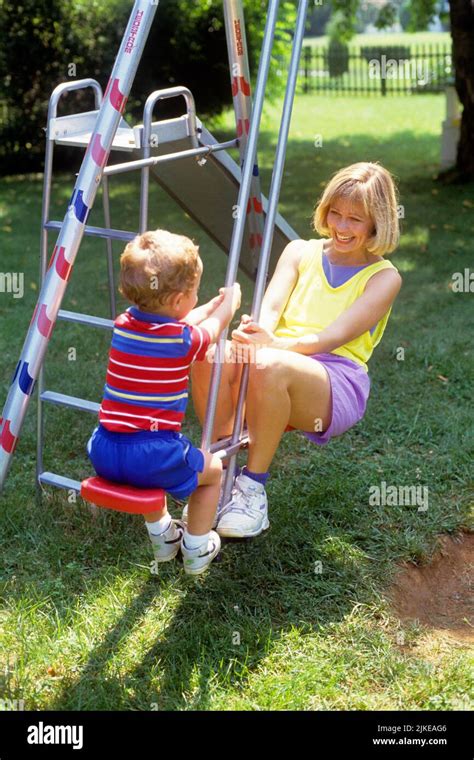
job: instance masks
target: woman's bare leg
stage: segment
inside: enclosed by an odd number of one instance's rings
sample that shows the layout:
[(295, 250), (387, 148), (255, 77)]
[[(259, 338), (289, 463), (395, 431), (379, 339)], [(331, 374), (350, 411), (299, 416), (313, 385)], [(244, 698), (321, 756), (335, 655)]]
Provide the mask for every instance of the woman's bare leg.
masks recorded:
[[(226, 341), (226, 359), (222, 367), (222, 373), (211, 440), (215, 441), (220, 437), (231, 435), (232, 431), (241, 372), (244, 365), (231, 361), (230, 342)], [(208, 352), (205, 360), (193, 364), (191, 373), (192, 383), (192, 395), (194, 408), (202, 426), (203, 425), (206, 411), (215, 347), (213, 346)]]
[(330, 382), (326, 371), (320, 363), (308, 357), (292, 352), (269, 348), (261, 348), (258, 353), (257, 363), (252, 364), (250, 370), (246, 415), (249, 433), (248, 470), (259, 473), (266, 472), (269, 468), (282, 436), (287, 425), (309, 432), (326, 429), (331, 420), (331, 401)]

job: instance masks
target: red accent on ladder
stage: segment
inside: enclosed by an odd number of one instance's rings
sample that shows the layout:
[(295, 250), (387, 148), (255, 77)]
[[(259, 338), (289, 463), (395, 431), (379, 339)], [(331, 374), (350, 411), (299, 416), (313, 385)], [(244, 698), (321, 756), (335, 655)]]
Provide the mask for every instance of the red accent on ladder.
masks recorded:
[(263, 211), (263, 207), (262, 203), (258, 201), (258, 200), (255, 196), (251, 198), (253, 199), (252, 200), (255, 212), (258, 213), (262, 213)]
[(114, 109), (118, 111), (121, 115), (124, 112), (127, 99), (121, 92), (119, 86), (119, 78), (115, 78), (112, 83), (110, 79), (106, 89), (105, 96), (109, 95), (110, 102)]
[(91, 149), (92, 158), (99, 167), (103, 167), (106, 161), (107, 153), (101, 144), (101, 135), (96, 133)]
[(242, 77), (244, 76), (240, 77), (240, 88), (243, 94), (247, 96), (249, 96), (251, 91), (250, 86), (250, 84), (246, 81), (244, 77)]
[[(14, 451), (18, 438), (13, 435), (10, 430), (11, 420), (5, 420), (5, 421), (0, 438), (0, 444), (3, 449), (8, 453), (12, 453)], [(4, 418), (0, 418), (0, 425), (2, 422)]]
[(245, 132), (248, 136), (250, 126), (249, 121), (249, 119), (241, 120), (243, 119), (238, 119), (237, 124), (237, 136), (240, 137), (245, 129)]
[(234, 77), (233, 76), (231, 85), (232, 89), (232, 96), (235, 97), (238, 93), (238, 81), (237, 77)]
[(47, 313), (47, 307), (44, 303), (40, 305), (40, 309), (37, 326), (39, 331), (47, 340), (50, 336), (53, 328), (53, 322), (48, 318)]
[(65, 247), (61, 246), (59, 250), (55, 265), (57, 273), (61, 278), (66, 281), (68, 280), (72, 270), (72, 264), (69, 263), (65, 257)]

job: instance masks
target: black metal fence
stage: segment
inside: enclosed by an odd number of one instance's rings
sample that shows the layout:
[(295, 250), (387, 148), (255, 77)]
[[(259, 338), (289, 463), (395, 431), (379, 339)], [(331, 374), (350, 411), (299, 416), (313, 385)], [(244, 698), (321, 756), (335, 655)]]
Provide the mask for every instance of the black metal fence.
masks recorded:
[(298, 81), (298, 89), (299, 93), (322, 92), (337, 94), (361, 94), (366, 95), (413, 94), (442, 92), (448, 83), (452, 83), (453, 71), (451, 48), (450, 44), (400, 45), (396, 46), (380, 45), (360, 46), (335, 43), (324, 46), (305, 46), (302, 53)]

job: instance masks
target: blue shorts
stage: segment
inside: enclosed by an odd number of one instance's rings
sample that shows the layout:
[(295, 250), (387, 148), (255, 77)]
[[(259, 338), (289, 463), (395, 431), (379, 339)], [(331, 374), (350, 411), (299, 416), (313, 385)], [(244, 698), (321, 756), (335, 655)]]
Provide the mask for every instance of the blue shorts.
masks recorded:
[(162, 488), (178, 499), (186, 499), (198, 486), (198, 473), (204, 470), (204, 455), (181, 433), (173, 431), (139, 431), (135, 433), (120, 433), (112, 432), (100, 425), (94, 431), (87, 445), (87, 452), (98, 476), (117, 483), (142, 488)]

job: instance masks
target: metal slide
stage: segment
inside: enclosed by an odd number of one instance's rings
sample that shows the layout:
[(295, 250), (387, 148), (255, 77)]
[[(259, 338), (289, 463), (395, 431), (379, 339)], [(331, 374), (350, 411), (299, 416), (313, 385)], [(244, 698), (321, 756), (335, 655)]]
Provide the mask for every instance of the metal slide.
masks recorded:
[[(200, 165), (193, 157), (170, 163), (163, 163), (151, 168), (152, 176), (160, 185), (197, 223), (227, 255), (229, 251), (241, 177), (241, 172), (239, 167), (225, 150), (208, 155), (205, 165)], [(271, 274), (278, 259), (288, 242), (299, 237), (281, 215), (277, 214), (269, 268)], [(239, 267), (254, 280), (257, 272), (249, 243), (250, 239), (249, 217), (247, 217), (240, 258)], [(199, 146), (217, 144), (216, 140), (209, 131), (198, 122), (198, 136)], [(173, 144), (173, 151), (182, 151), (192, 147), (191, 138), (184, 138)], [(158, 155), (169, 152), (169, 146), (164, 144), (152, 153)], [(265, 215), (268, 203), (266, 198), (262, 195), (263, 211)]]

